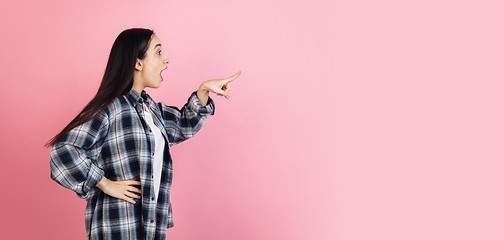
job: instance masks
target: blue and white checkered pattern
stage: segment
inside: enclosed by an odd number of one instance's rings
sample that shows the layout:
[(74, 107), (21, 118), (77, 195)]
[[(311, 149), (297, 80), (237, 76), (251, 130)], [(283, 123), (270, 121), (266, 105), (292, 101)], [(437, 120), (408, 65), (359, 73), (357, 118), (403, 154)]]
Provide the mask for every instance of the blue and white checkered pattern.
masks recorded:
[[(214, 115), (214, 103), (210, 98), (206, 107), (202, 106), (194, 92), (182, 109), (167, 106), (162, 103), (156, 103), (143, 90), (141, 94), (132, 89), (128, 94), (118, 97), (103, 111), (99, 113), (91, 120), (78, 127), (74, 128), (54, 145), (51, 151), (51, 178), (61, 185), (76, 192), (78, 196), (87, 200), (87, 205), (85, 213), (86, 230), (89, 239), (165, 239), (167, 228), (173, 227), (173, 220), (171, 208), (170, 194), (173, 167), (170, 152), (170, 147), (194, 136), (206, 120), (206, 115)], [(159, 196), (154, 196), (152, 173), (152, 163), (155, 146), (154, 136), (150, 131), (148, 125), (144, 120), (143, 103), (151, 110), (154, 122), (168, 143), (165, 148)], [(134, 204), (107, 195), (95, 186), (104, 176), (113, 181), (130, 180), (141, 181), (142, 198)]]

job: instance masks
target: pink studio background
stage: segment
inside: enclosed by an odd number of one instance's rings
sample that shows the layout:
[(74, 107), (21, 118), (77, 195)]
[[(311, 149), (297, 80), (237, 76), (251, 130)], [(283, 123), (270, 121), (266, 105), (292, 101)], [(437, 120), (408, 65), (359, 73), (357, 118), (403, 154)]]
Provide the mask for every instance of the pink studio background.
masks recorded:
[(176, 227), (168, 230), (168, 239), (289, 239), (392, 240), (417, 239), (503, 239), (502, 149), (503, 141), (502, 87), (503, 39), (501, 1), (363, 1), (251, 0), (229, 1), (48, 1), (3, 1), (0, 10), (2, 36), (0, 40), (2, 80), (0, 135), (2, 197), (0, 201), (0, 239), (85, 239), (84, 216), (85, 202), (50, 179), (49, 150), (42, 145), (73, 118), (92, 97), (99, 86), (111, 45), (120, 31), (133, 27), (154, 28), (171, 60), (160, 89), (147, 91), (158, 101), (181, 106), (192, 91), (204, 80), (230, 76), (241, 69), (242, 75), (233, 83), (230, 101), (215, 97), (216, 111), (196, 137), (174, 148), (175, 171), (172, 195)]

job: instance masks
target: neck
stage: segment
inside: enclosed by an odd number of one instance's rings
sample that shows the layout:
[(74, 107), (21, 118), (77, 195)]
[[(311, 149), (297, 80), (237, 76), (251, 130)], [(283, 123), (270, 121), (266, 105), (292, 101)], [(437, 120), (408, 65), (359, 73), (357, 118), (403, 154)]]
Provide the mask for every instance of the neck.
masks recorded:
[(139, 94), (140, 93), (144, 90), (145, 86), (139, 83), (143, 81), (141, 81), (141, 77), (140, 72), (135, 70), (133, 77), (133, 84), (132, 89), (136, 90)]
[(144, 90), (144, 86), (141, 86), (137, 84), (133, 83), (132, 89), (136, 90), (139, 94), (140, 93)]

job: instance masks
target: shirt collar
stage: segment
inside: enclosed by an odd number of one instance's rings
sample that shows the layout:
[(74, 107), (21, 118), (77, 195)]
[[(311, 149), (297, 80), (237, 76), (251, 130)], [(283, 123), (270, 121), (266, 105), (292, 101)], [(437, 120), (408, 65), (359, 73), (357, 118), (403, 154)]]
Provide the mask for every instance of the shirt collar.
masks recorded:
[(125, 95), (134, 103), (139, 103), (148, 102), (148, 100), (150, 97), (146, 92), (145, 90), (141, 90), (143, 91), (140, 93), (133, 89), (131, 89), (129, 93)]

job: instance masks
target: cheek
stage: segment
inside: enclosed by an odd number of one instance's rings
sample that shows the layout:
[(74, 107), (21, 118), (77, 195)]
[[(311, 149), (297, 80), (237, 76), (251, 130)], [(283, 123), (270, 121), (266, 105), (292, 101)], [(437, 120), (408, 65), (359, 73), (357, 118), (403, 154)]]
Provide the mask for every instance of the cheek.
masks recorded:
[(147, 72), (148, 75), (151, 76), (155, 75), (156, 71), (154, 67), (153, 66), (149, 66), (149, 67), (146, 72)]

